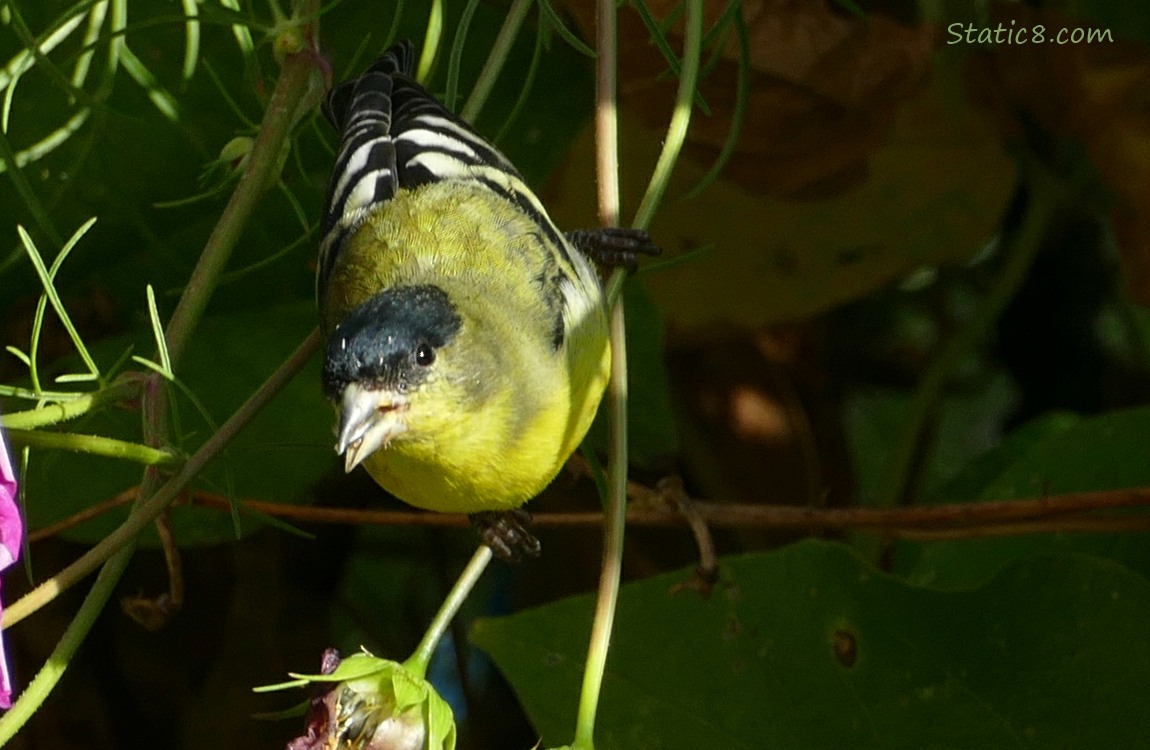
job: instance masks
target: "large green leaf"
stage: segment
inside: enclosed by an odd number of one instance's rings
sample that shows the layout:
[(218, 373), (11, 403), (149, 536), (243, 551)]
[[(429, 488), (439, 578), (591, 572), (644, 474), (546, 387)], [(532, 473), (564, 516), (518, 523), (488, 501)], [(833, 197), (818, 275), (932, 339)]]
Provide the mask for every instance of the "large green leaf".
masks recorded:
[[(1142, 702), (1150, 683), (1150, 638), (1143, 624), (1150, 615), (1150, 586), (1145, 579), (1109, 561), (1082, 556), (1044, 557), (1013, 563), (980, 589), (946, 592), (914, 587), (877, 571), (840, 545), (809, 540), (771, 553), (724, 560), (721, 582), (710, 599), (670, 589), (688, 573), (669, 574), (624, 586), (599, 714), (597, 748), (789, 748), (1048, 748), (1147, 747)], [(510, 679), (547, 746), (568, 740), (572, 731), (593, 602), (587, 596), (477, 624), (472, 635)]]

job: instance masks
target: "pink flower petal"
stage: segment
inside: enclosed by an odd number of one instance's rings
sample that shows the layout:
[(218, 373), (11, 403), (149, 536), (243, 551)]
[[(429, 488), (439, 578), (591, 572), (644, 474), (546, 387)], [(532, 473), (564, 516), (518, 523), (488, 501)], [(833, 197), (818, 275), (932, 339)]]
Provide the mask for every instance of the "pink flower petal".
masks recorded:
[(17, 495), (17, 483), (5, 436), (0, 427), (0, 549), (0, 570), (7, 568), (15, 561), (19, 554), (23, 537), (23, 525), (16, 499)]
[(2, 635), (0, 638), (0, 709), (7, 709), (11, 707), (12, 699), (12, 689), (6, 654), (4, 648)]
[[(20, 551), (24, 529), (17, 502), (17, 482), (3, 429), (0, 427), (0, 570), (6, 569), (16, 561)], [(3, 649), (3, 641), (0, 637), (0, 708), (10, 708), (12, 691), (6, 655)]]

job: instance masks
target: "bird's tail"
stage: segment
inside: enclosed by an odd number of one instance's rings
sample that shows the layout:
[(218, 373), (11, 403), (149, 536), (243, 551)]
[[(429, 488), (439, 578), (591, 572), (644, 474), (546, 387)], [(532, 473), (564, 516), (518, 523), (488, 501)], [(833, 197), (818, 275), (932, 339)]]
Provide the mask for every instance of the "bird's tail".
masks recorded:
[(339, 132), (344, 133), (353, 110), (364, 109), (374, 109), (390, 113), (391, 106), (375, 107), (359, 97), (366, 95), (381, 95), (386, 98), (390, 97), (392, 89), (392, 77), (396, 75), (411, 76), (414, 70), (415, 58), (414, 44), (409, 40), (401, 40), (388, 49), (363, 75), (337, 85), (330, 91), (323, 104), (323, 114)]
[(342, 243), (374, 207), (391, 198), (399, 187), (393, 134), (393, 95), (397, 87), (419, 87), (410, 76), (415, 57), (413, 44), (406, 39), (395, 44), (362, 75), (337, 85), (330, 91), (323, 104), (324, 114), (341, 135), (341, 145), (332, 178), (322, 226), (322, 235), (318, 260), (317, 293), (320, 299)]

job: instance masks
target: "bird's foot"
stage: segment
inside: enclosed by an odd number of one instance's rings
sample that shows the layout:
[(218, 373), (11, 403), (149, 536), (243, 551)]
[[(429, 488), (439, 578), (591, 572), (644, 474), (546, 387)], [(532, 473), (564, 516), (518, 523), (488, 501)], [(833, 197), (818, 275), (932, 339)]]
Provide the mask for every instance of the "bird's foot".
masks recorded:
[(580, 251), (606, 266), (616, 266), (624, 268), (630, 273), (634, 273), (638, 267), (638, 258), (639, 254), (655, 256), (661, 253), (662, 249), (653, 243), (647, 230), (618, 227), (575, 230), (566, 234), (567, 239)]
[(541, 551), (540, 541), (527, 529), (532, 519), (530, 513), (523, 508), (506, 511), (491, 511), (469, 514), (470, 521), (479, 531), (482, 543), (489, 547), (495, 555), (506, 562), (514, 564), (525, 558), (538, 558)]

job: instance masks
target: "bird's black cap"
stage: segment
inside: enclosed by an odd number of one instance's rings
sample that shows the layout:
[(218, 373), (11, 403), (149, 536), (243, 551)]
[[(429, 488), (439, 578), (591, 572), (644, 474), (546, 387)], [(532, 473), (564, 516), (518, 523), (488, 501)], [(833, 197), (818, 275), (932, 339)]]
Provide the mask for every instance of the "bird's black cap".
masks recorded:
[(322, 376), (325, 393), (334, 400), (352, 382), (404, 391), (416, 387), (426, 376), (429, 366), (434, 362), (437, 350), (452, 340), (462, 323), (457, 310), (444, 290), (432, 285), (393, 287), (377, 294), (354, 309), (341, 320), (329, 337)]

